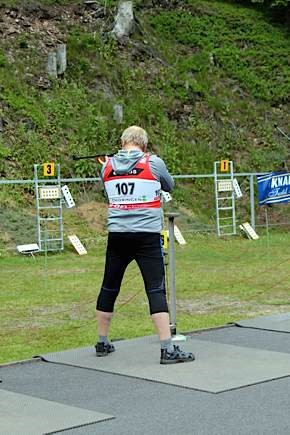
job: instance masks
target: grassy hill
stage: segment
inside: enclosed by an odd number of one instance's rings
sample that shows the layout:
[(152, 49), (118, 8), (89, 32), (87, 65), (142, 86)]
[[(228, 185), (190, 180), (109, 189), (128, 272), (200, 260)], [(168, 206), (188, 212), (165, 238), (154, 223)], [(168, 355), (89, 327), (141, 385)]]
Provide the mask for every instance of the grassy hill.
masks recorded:
[[(95, 163), (87, 160), (75, 162), (70, 158), (74, 154), (89, 154), (117, 149), (120, 135), (123, 129), (130, 124), (139, 124), (148, 130), (152, 150), (165, 159), (171, 172), (175, 174), (212, 172), (213, 161), (228, 157), (234, 161), (236, 171), (260, 171), (277, 169), (288, 155), (287, 144), (274, 127), (276, 123), (287, 131), (290, 122), (289, 109), (290, 82), (289, 65), (289, 31), (252, 6), (243, 6), (237, 2), (200, 0), (136, 1), (134, 5), (136, 24), (134, 34), (120, 45), (110, 34), (117, 9), (117, 1), (101, 0), (92, 5), (73, 1), (12, 1), (0, 0), (1, 33), (0, 52), (0, 128), (0, 177), (5, 178), (31, 178), (33, 164), (54, 160), (61, 163), (63, 177), (96, 175)], [(47, 54), (60, 42), (67, 43), (68, 67), (63, 77), (52, 80), (46, 74)], [(24, 190), (0, 188), (0, 202), (10, 207), (16, 199), (20, 203), (32, 201), (33, 191), (28, 187)], [(188, 206), (192, 192), (192, 184), (186, 189), (177, 189), (176, 199)], [(119, 125), (114, 119), (113, 107), (116, 103), (124, 106), (124, 123)], [(206, 213), (208, 188), (205, 182), (202, 188), (196, 189), (196, 194), (202, 196), (201, 208)]]

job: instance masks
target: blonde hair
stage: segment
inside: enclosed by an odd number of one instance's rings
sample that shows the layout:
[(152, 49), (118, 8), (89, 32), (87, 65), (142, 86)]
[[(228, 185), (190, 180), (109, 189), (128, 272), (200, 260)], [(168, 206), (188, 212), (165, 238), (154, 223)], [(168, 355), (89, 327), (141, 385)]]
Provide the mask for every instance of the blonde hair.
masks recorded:
[(138, 126), (131, 126), (124, 130), (122, 134), (121, 139), (122, 146), (123, 146), (131, 142), (140, 147), (143, 149), (147, 147), (148, 141), (148, 136), (146, 131), (140, 127)]

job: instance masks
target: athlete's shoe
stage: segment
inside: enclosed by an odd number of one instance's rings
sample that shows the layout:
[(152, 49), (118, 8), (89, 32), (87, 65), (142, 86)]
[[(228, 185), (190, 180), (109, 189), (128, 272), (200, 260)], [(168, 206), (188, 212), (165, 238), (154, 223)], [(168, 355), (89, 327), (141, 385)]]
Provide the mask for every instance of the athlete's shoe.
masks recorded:
[(111, 344), (110, 343), (106, 344), (102, 342), (97, 342), (95, 346), (96, 352), (96, 356), (99, 357), (107, 356), (108, 354), (113, 352), (115, 351), (115, 347)]
[(190, 362), (195, 360), (195, 357), (193, 353), (189, 352), (185, 352), (180, 349), (179, 346), (174, 345), (174, 350), (171, 352), (169, 352), (165, 349), (161, 349), (161, 353), (160, 364), (173, 364), (177, 363)]

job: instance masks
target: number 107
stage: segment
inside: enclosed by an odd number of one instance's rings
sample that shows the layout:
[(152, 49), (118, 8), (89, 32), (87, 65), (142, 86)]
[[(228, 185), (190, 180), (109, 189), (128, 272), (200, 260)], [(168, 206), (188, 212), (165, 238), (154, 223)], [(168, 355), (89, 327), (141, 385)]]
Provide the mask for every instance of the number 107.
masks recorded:
[(116, 188), (119, 196), (120, 195), (122, 194), (125, 195), (129, 194), (132, 195), (134, 191), (135, 183), (117, 183), (116, 186)]

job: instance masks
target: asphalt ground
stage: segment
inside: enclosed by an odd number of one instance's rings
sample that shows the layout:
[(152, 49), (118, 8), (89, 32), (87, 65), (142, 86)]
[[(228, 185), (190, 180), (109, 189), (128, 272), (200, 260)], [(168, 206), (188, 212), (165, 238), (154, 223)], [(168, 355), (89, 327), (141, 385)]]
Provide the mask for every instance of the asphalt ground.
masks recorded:
[[(204, 435), (290, 435), (290, 376), (230, 391), (214, 394), (119, 375), (46, 362), (37, 359), (23, 363), (1, 367), (2, 389), (114, 416), (114, 419), (56, 433), (76, 435), (84, 434), (119, 435), (155, 435), (176, 434), (187, 435), (191, 434)], [(232, 326), (218, 329), (191, 333), (200, 340), (210, 341), (286, 353), (290, 353), (290, 334)]]

